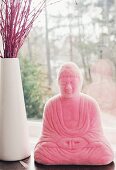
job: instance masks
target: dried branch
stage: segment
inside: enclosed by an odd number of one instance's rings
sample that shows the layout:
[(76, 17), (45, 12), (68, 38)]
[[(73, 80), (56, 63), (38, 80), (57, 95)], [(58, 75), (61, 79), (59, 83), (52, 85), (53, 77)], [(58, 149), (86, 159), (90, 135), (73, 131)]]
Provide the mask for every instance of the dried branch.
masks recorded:
[(43, 0), (40, 2), (39, 3), (37, 7), (31, 10), (32, 0), (2, 0), (2, 2), (0, 8), (0, 33), (2, 37), (3, 45), (3, 50), (4, 52), (3, 57), (6, 58), (16, 58), (19, 50), (22, 45), (23, 44), (25, 39), (28, 35), (32, 27), (34, 22), (36, 19), (40, 14), (45, 7), (47, 1), (47, 5), (48, 4), (52, 3), (50, 2), (51, 0)]

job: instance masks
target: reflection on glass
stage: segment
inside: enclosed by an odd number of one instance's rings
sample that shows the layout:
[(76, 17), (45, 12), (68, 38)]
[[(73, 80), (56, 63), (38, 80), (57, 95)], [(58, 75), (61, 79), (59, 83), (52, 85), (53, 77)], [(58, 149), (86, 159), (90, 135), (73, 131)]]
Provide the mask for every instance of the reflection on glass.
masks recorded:
[(85, 93), (95, 98), (99, 104), (100, 107), (103, 112), (113, 114), (111, 115), (116, 115), (116, 84), (113, 80), (113, 65), (110, 60), (102, 59), (100, 59), (92, 66), (91, 71), (92, 83), (89, 84), (84, 91), (85, 91)]

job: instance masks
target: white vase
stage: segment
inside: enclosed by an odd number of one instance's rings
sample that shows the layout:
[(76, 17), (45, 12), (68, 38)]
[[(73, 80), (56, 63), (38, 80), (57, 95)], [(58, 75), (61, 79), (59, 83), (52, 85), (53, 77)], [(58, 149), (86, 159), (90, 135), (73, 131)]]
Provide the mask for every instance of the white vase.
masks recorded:
[(1, 65), (1, 85), (0, 90), (2, 94), (0, 94), (1, 98), (0, 109), (0, 160), (4, 160), (11, 161), (20, 160), (30, 156), (30, 150), (29, 141), (28, 130), (26, 114), (23, 91), (21, 77), (20, 69), (19, 60), (18, 58), (2, 58), (4, 59), (0, 59)]

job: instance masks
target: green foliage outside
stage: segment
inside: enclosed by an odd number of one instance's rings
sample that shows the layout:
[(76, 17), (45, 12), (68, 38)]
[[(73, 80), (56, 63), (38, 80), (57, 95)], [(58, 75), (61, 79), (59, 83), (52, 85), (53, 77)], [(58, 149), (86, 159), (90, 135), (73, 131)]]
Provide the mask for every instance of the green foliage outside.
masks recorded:
[(46, 101), (50, 96), (51, 91), (47, 84), (47, 75), (44, 70), (42, 65), (40, 65), (31, 60), (27, 59), (21, 59), (20, 63), (21, 67), (22, 82), (23, 86), (24, 95), (25, 103), (26, 107), (27, 115), (28, 118), (32, 118), (36, 119), (38, 118), (42, 118), (43, 110), (44, 105)]

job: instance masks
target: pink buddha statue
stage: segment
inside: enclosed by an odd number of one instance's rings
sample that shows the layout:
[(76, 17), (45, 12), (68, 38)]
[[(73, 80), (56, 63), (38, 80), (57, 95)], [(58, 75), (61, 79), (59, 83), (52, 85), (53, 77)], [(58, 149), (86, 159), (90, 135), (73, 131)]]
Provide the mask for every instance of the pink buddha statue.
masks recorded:
[(50, 99), (46, 104), (44, 109), (43, 124), (42, 133), (40, 138), (38, 142), (35, 147), (34, 154), (34, 160), (38, 163), (49, 165), (67, 165), (71, 164), (78, 165), (104, 165), (108, 164), (112, 162), (114, 157), (113, 152), (110, 145), (105, 137), (103, 133), (102, 127), (100, 119), (100, 110), (98, 105), (94, 99), (85, 94), (81, 93), (82, 80), (82, 76), (76, 64), (70, 62), (65, 64), (60, 68), (58, 76), (58, 82), (60, 93)]

